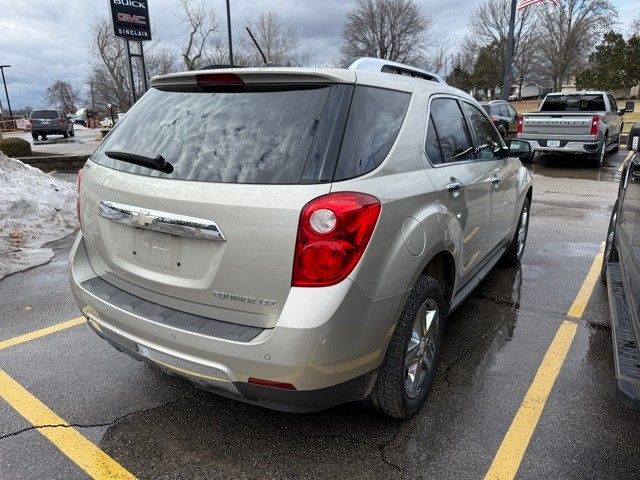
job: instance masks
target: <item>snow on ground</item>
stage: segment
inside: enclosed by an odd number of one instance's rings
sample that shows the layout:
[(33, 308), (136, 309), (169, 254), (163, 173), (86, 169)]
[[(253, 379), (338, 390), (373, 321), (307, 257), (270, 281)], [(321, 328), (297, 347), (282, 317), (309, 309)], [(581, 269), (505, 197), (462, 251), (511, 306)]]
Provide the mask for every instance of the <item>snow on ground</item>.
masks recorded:
[(46, 263), (53, 257), (53, 251), (48, 248), (42, 248), (45, 244), (62, 238), (74, 232), (78, 227), (76, 215), (76, 192), (73, 184), (55, 178), (39, 170), (7, 156), (0, 152), (0, 279), (9, 274)]

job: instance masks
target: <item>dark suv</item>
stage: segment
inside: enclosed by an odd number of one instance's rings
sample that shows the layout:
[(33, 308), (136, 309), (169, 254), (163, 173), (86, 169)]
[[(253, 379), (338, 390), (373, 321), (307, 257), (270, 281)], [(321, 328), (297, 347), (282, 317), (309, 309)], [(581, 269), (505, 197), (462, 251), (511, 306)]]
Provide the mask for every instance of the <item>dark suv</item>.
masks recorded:
[(503, 138), (506, 139), (515, 137), (517, 132), (517, 113), (513, 107), (507, 102), (503, 100), (496, 100), (488, 102), (480, 102), (480, 104), (487, 113)]
[(611, 315), (611, 326), (618, 392), (618, 396), (622, 403), (640, 411), (640, 219), (640, 156), (638, 152), (640, 140), (640, 124), (636, 124), (632, 129), (628, 141), (629, 149), (636, 153), (624, 163), (617, 201), (614, 206), (607, 237), (602, 273), (602, 280), (607, 283)]
[(32, 136), (33, 140), (37, 140), (39, 136), (46, 140), (47, 135), (57, 134), (61, 135), (65, 138), (74, 137), (75, 134), (73, 122), (68, 117), (58, 110), (52, 109), (41, 109), (37, 110), (33, 110), (30, 117)]

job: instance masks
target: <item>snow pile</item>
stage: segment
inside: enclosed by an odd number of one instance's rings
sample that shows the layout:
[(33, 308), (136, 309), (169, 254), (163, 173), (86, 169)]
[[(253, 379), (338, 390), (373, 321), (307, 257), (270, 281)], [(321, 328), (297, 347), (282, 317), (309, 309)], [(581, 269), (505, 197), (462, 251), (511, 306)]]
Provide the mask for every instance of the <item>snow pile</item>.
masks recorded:
[(78, 227), (75, 208), (76, 202), (75, 185), (55, 178), (39, 170), (7, 156), (0, 152), (0, 279), (9, 274), (46, 263), (53, 257), (53, 251), (48, 248), (40, 248), (46, 243), (60, 239), (74, 232)]

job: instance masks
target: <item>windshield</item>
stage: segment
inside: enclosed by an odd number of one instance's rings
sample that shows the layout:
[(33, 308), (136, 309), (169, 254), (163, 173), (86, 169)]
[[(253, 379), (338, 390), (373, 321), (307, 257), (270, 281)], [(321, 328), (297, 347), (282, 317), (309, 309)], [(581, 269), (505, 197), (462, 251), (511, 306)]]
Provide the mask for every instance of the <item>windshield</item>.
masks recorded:
[(591, 112), (606, 111), (603, 94), (585, 94), (583, 95), (553, 95), (547, 96), (540, 108), (540, 112)]
[[(229, 183), (284, 184), (300, 184), (303, 178), (309, 182), (331, 181), (338, 150), (328, 148), (326, 131), (333, 129), (340, 113), (340, 106), (333, 99), (346, 90), (350, 93), (353, 87), (341, 85), (327, 86), (314, 86), (234, 91), (170, 91), (153, 88), (121, 119), (92, 157), (92, 160), (105, 166), (137, 174), (187, 180)], [(126, 151), (154, 156), (160, 154), (175, 169), (169, 174), (112, 159), (105, 155), (105, 151)], [(305, 175), (305, 167), (313, 171), (313, 179)]]
[(58, 118), (58, 112), (55, 110), (34, 110), (31, 115), (31, 118), (36, 119), (54, 119)]

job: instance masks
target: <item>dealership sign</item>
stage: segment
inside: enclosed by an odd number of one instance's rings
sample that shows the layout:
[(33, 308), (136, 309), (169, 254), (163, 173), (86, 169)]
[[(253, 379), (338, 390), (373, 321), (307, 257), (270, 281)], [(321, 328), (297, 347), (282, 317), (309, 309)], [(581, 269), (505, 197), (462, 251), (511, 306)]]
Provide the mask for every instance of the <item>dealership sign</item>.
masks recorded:
[(109, 0), (111, 7), (114, 28), (114, 32), (116, 36), (139, 41), (151, 40), (151, 30), (148, 11), (148, 0)]

